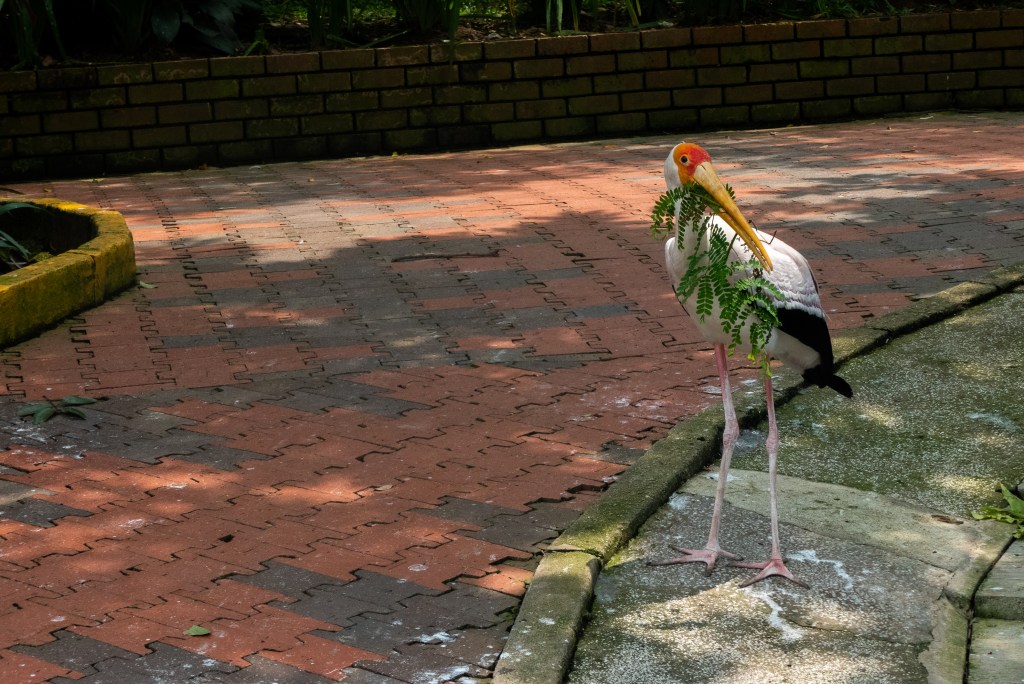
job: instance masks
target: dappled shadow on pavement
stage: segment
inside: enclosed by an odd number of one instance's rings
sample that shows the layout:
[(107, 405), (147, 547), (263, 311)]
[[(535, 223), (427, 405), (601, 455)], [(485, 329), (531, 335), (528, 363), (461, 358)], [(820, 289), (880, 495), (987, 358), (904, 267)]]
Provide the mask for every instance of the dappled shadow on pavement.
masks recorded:
[[(641, 450), (718, 397), (712, 358), (673, 299), (660, 264), (661, 246), (647, 234), (647, 212), (662, 188), (661, 161), (676, 138), (649, 138), (425, 156), (335, 160), (18, 186), (22, 190), (113, 208), (124, 214), (136, 240), (141, 286), (3, 354), (2, 482), (10, 491), (0, 524), (5, 541), (0, 568), (9, 590), (0, 609), (0, 662), (34, 662), (41, 677), (85, 676), (82, 681), (188, 663), (218, 682), (262, 676), (313, 682), (347, 672), (351, 682), (430, 681), (487, 675), (539, 551)], [(1024, 165), (1005, 143), (1022, 132), (1019, 115), (944, 116), (701, 136), (749, 217), (811, 258), (834, 327), (849, 327), (997, 265), (1024, 260), (1024, 200), (1013, 191), (1024, 179)], [(13, 420), (19, 401), (73, 394), (104, 397), (81, 423), (58, 419), (37, 427)], [(192, 623), (212, 629), (207, 638), (182, 635)]]

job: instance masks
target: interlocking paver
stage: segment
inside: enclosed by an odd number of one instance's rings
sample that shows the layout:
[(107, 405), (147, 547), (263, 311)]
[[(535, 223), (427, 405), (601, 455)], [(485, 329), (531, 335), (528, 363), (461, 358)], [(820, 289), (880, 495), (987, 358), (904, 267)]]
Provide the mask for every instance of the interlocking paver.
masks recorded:
[[(169, 681), (211, 681), (205, 677), (222, 675), (236, 670), (234, 666), (204, 656), (198, 655), (161, 643), (154, 643), (151, 652), (131, 659), (115, 657), (97, 663), (98, 672), (74, 681), (90, 684), (121, 684), (127, 682), (154, 683)], [(67, 684), (67, 680), (53, 680), (58, 684)]]
[[(122, 210), (134, 234), (141, 279), (155, 288), (134, 289), (0, 355), (0, 477), (30, 493), (0, 507), (0, 643), (0, 666), (20, 662), (52, 681), (155, 681), (169, 668), (190, 666), (198, 682), (345, 681), (361, 684), (486, 676), (539, 553), (641, 451), (681, 419), (718, 400), (711, 356), (667, 288), (659, 243), (647, 234), (647, 212), (663, 186), (660, 165), (677, 136), (421, 156), (339, 160), (19, 185), (16, 189)], [(701, 136), (749, 217), (811, 256), (833, 328), (850, 327), (998, 265), (1024, 260), (1024, 166), (1005, 141), (1020, 137), (1024, 122), (1018, 113), (910, 118)], [(110, 397), (88, 408), (85, 422), (58, 417), (39, 427), (15, 420), (18, 402), (70, 394)], [(188, 638), (180, 633), (188, 620), (217, 627), (209, 638)], [(950, 160), (950, 140), (970, 138), (969, 152)]]
[(40, 646), (26, 646), (16, 645), (10, 650), (31, 656), (64, 667), (73, 672), (87, 675), (95, 672), (97, 664), (112, 658), (131, 659), (137, 657), (135, 654), (103, 642), (94, 640), (65, 630), (54, 632), (55, 640)]

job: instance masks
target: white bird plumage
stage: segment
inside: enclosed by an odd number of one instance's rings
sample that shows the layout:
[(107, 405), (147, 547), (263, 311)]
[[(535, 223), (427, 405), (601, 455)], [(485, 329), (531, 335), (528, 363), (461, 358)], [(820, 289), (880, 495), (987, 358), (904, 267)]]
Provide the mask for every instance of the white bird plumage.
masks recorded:
[[(759, 232), (749, 224), (718, 177), (705, 150), (695, 144), (681, 143), (673, 148), (665, 162), (665, 179), (668, 190), (696, 182), (720, 204), (721, 213), (710, 217), (711, 224), (721, 229), (732, 245), (732, 259), (745, 263), (756, 257), (763, 268), (762, 274), (781, 292), (782, 298), (772, 297), (781, 324), (772, 330), (764, 349), (767, 354), (800, 371), (808, 382), (833, 389), (845, 396), (853, 396), (849, 385), (835, 374), (832, 345), (815, 278), (806, 260), (799, 252), (782, 241)], [(708, 543), (703, 549), (679, 549), (684, 556), (654, 563), (658, 565), (703, 561), (710, 573), (719, 557), (730, 559), (733, 565), (758, 568), (760, 572), (747, 585), (773, 575), (780, 575), (802, 585), (786, 567), (781, 555), (778, 530), (777, 495), (777, 455), (778, 439), (770, 377), (765, 380), (769, 427), (768, 440), (772, 549), (768, 562), (738, 563), (737, 556), (721, 549), (718, 540), (718, 530), (731, 456), (739, 431), (729, 385), (726, 347), (733, 342), (733, 336), (723, 327), (717, 303), (710, 315), (696, 317), (696, 293), (681, 302), (702, 336), (713, 345), (719, 372), (725, 413), (722, 460)], [(699, 232), (689, 225), (679, 225), (679, 211), (677, 202), (675, 234), (665, 244), (666, 265), (673, 288), (684, 277), (691, 254), (709, 247), (709, 231)], [(752, 319), (744, 323), (743, 341), (736, 349), (746, 353), (751, 351), (748, 332)]]

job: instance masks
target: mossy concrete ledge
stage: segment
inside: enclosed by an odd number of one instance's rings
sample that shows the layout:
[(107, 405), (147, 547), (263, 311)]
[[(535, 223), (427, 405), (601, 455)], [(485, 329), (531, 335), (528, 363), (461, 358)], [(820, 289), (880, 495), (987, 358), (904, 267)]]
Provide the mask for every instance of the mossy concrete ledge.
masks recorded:
[(12, 345), (54, 325), (70, 315), (101, 303), (134, 282), (136, 271), (133, 239), (123, 216), (116, 212), (59, 200), (29, 200), (6, 198), (0, 200), (0, 204), (13, 201), (26, 202), (45, 208), (58, 230), (65, 225), (80, 228), (84, 225), (92, 237), (78, 247), (68, 250), (43, 261), (0, 276), (0, 348)]
[(572, 658), (597, 576), (600, 569), (600, 560), (586, 552), (549, 552), (543, 557), (524, 600), (515, 627), (495, 668), (493, 680), (494, 684), (558, 684), (562, 682)]

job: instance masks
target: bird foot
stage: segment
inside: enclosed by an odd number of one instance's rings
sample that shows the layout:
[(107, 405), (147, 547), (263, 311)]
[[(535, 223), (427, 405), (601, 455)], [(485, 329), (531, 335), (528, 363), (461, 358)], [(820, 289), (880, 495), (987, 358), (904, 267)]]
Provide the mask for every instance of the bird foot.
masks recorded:
[(705, 574), (710, 575), (720, 557), (732, 561), (740, 560), (740, 556), (716, 547), (707, 546), (702, 549), (692, 549), (680, 547), (671, 547), (684, 555), (659, 561), (649, 561), (647, 565), (661, 566), (694, 562), (702, 562), (706, 564)]
[(804, 588), (809, 588), (809, 585), (800, 580), (796, 579), (787, 567), (782, 558), (772, 558), (768, 560), (760, 562), (730, 562), (730, 566), (737, 567), (761, 569), (757, 575), (741, 584), (740, 587), (746, 587), (772, 576), (781, 576)]

